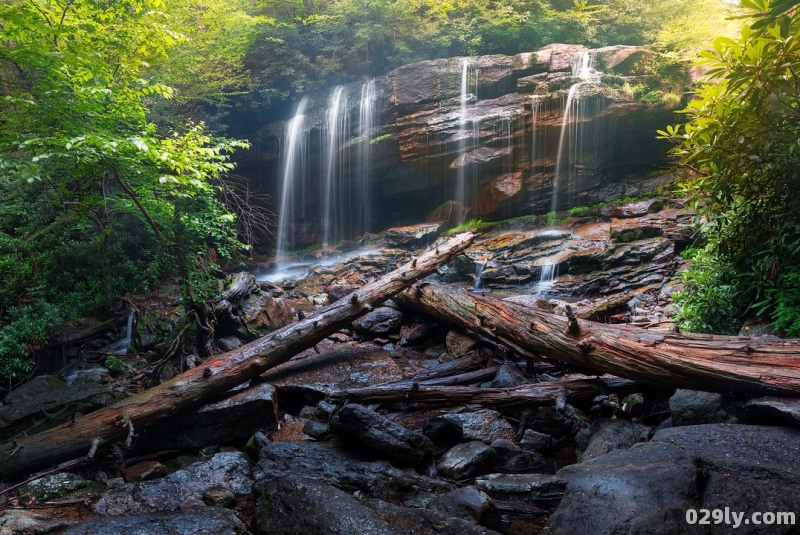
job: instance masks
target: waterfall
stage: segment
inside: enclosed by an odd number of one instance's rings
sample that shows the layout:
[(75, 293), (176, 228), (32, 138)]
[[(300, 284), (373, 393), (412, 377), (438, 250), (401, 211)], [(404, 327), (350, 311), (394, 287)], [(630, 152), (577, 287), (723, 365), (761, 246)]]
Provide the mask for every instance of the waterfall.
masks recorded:
[(542, 295), (547, 293), (551, 289), (558, 274), (558, 264), (553, 264), (551, 265), (546, 265), (540, 266), (540, 275), (539, 280), (535, 287), (536, 291), (536, 294)]
[(476, 271), (473, 286), (473, 290), (480, 290), (482, 286), (482, 275), (485, 265), (485, 264), (476, 263), (475, 266)]
[[(460, 107), (458, 137), (458, 158), (464, 158), (467, 149), (466, 136), (466, 132), (469, 92), (469, 72), (470, 58), (462, 58), (461, 90), (460, 93)], [(456, 187), (455, 200), (463, 206), (467, 207), (467, 194), (466, 177), (467, 167), (466, 162), (462, 162), (457, 168), (457, 182)]]
[(117, 340), (109, 347), (109, 352), (113, 354), (122, 355), (126, 354), (132, 343), (133, 329), (133, 325), (135, 317), (135, 310), (131, 308), (128, 315), (126, 325), (122, 328), (121, 328), (117, 334)]
[(377, 123), (376, 89), (374, 80), (370, 80), (362, 85), (359, 112), (359, 127), (362, 141), (359, 145), (358, 156), (358, 182), (355, 194), (350, 196), (355, 199), (356, 212), (355, 223), (352, 231), (353, 235), (366, 233), (370, 230), (372, 197), (371, 192), (371, 185), (373, 162), (372, 144), (371, 142)]
[(558, 193), (561, 185), (568, 185), (572, 183), (577, 171), (577, 165), (580, 159), (583, 133), (582, 123), (587, 115), (585, 107), (581, 102), (580, 93), (583, 87), (598, 83), (600, 79), (600, 73), (594, 69), (594, 56), (587, 51), (574, 54), (571, 61), (572, 77), (580, 79), (570, 87), (567, 95), (561, 127), (553, 180), (553, 189), (551, 209), (555, 213), (558, 208)]
[(342, 239), (344, 218), (346, 209), (343, 182), (346, 177), (343, 167), (344, 158), (341, 157), (340, 152), (346, 141), (348, 129), (347, 98), (343, 86), (337, 86), (331, 93), (325, 116), (325, 125), (327, 137), (324, 149), (325, 163), (323, 185), (323, 221), (323, 245), (335, 244)]
[[(298, 105), (295, 115), (288, 123), (286, 131), (283, 156), (283, 165), (280, 209), (278, 215), (278, 227), (276, 249), (276, 262), (279, 263), (285, 260), (286, 253), (294, 244), (291, 226), (296, 217), (294, 206), (296, 198), (304, 195), (304, 170), (305, 135), (303, 128), (305, 113), (308, 102), (307, 96), (303, 98)], [(296, 184), (299, 180), (300, 192), (295, 192)]]

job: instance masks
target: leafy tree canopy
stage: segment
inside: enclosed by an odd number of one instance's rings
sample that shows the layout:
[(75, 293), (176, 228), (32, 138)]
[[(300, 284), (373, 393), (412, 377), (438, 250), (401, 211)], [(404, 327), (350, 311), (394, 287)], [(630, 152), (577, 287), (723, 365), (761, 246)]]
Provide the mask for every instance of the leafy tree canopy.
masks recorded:
[(714, 80), (700, 89), (697, 98), (685, 109), (689, 122), (682, 126), (672, 126), (659, 134), (679, 143), (675, 151), (698, 175), (684, 186), (701, 201), (698, 205), (704, 215), (700, 227), (706, 244), (694, 253), (695, 265), (687, 276), (687, 290), (682, 296), (686, 326), (696, 330), (711, 331), (734, 331), (747, 315), (766, 316), (785, 334), (800, 337), (800, 201), (796, 193), (800, 187), (800, 98), (797, 77), (800, 70), (800, 9), (794, 0), (743, 0), (742, 5), (750, 10), (751, 21), (744, 25), (738, 38), (720, 37), (714, 41), (712, 50), (702, 54)]

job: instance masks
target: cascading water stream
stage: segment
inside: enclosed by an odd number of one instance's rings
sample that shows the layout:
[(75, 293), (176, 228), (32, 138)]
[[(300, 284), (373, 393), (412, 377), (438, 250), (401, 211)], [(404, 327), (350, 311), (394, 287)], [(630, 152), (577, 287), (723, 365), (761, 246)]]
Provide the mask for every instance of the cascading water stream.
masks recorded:
[(362, 234), (369, 231), (371, 218), (371, 205), (372, 201), (371, 188), (371, 183), (373, 168), (372, 136), (377, 125), (377, 104), (375, 81), (370, 80), (362, 85), (361, 96), (359, 111), (359, 127), (362, 141), (359, 145), (358, 154), (358, 183), (356, 195), (350, 197), (356, 197), (357, 216), (353, 230), (353, 234)]
[[(462, 64), (459, 123), (458, 134), (458, 157), (463, 159), (467, 149), (466, 130), (468, 109), (469, 89), (469, 72), (470, 58), (462, 58)], [(463, 162), (457, 166), (457, 182), (456, 187), (455, 200), (463, 206), (467, 206), (466, 177), (467, 165)]]
[(340, 157), (340, 152), (346, 140), (348, 128), (347, 99), (343, 86), (337, 86), (331, 93), (325, 117), (325, 126), (327, 135), (325, 149), (325, 161), (323, 195), (323, 245), (329, 245), (338, 242), (341, 238), (341, 224), (345, 209), (341, 182), (345, 178), (342, 166), (344, 158)]
[(293, 243), (290, 225), (295, 219), (294, 205), (296, 200), (295, 183), (299, 181), (301, 186), (303, 185), (304, 166), (303, 157), (305, 142), (305, 134), (303, 130), (303, 126), (308, 99), (304, 96), (299, 103), (294, 117), (288, 122), (285, 139), (285, 148), (283, 156), (283, 165), (280, 210), (278, 216), (278, 227), (276, 247), (276, 262), (279, 266), (285, 259), (286, 253)]
[[(558, 209), (558, 193), (561, 186), (569, 184), (575, 172), (575, 167), (578, 156), (581, 133), (582, 111), (579, 105), (580, 93), (583, 87), (599, 82), (601, 74), (594, 69), (594, 57), (588, 50), (574, 55), (571, 64), (573, 78), (581, 79), (571, 86), (567, 95), (559, 138), (556, 162), (553, 180), (553, 190), (551, 206), (551, 211), (555, 213)], [(570, 154), (568, 160), (569, 169), (565, 169), (565, 153), (568, 145)]]
[(535, 293), (541, 295), (545, 294), (554, 286), (554, 282), (558, 275), (558, 264), (553, 264), (551, 265), (544, 265), (540, 267), (540, 275), (539, 280), (535, 287)]
[(110, 353), (118, 355), (124, 355), (131, 346), (133, 333), (133, 325), (135, 317), (135, 310), (131, 308), (128, 315), (126, 325), (118, 331), (117, 339), (109, 348)]
[(473, 285), (473, 290), (477, 291), (481, 289), (483, 284), (482, 277), (483, 271), (485, 267), (485, 264), (477, 263), (476, 262), (475, 267), (476, 272)]

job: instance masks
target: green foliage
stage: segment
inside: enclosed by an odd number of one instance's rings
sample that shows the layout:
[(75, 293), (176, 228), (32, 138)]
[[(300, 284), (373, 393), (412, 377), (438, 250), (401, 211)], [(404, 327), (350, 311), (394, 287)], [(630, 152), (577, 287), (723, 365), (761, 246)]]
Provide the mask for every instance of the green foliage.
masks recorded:
[(258, 26), (263, 33), (256, 39), (245, 63), (254, 76), (255, 97), (259, 103), (274, 105), (321, 88), (383, 74), (400, 65), (425, 59), (484, 54), (512, 54), (535, 50), (552, 43), (575, 43), (595, 47), (619, 44), (634, 45), (655, 44), (665, 55), (659, 57), (652, 67), (671, 76), (682, 86), (685, 76), (685, 60), (698, 48), (696, 43), (708, 41), (724, 27), (728, 10), (716, 0), (494, 0), (487, 2), (480, 0), (383, 0), (376, 2), (357, 0), (290, 2), (270, 0), (262, 4), (262, 15), (275, 24)]
[[(147, 118), (154, 106), (173, 97), (174, 90), (165, 84), (167, 53), (188, 42), (188, 37), (176, 29), (191, 7), (179, 1), (169, 6), (162, 0), (123, 0), (111, 3), (8, 0), (0, 5), (0, 121), (0, 192), (4, 202), (0, 215), (0, 325), (4, 334), (0, 355), (10, 366), (0, 368), (0, 378), (18, 377), (31, 367), (30, 354), (64, 318), (109, 308), (113, 296), (154, 286), (168, 269), (175, 269), (183, 282), (189, 307), (202, 297), (206, 251), (214, 250), (212, 257), (231, 258), (242, 246), (235, 233), (235, 217), (220, 201), (225, 174), (233, 168), (228, 156), (246, 143), (209, 137), (202, 124), (186, 124), (172, 133), (160, 132)], [(151, 74), (155, 64), (163, 65), (158, 79)], [(41, 308), (41, 319), (30, 319)]]
[(0, 378), (14, 380), (27, 377), (33, 366), (32, 354), (46, 343), (49, 335), (58, 327), (60, 320), (60, 312), (57, 307), (42, 300), (38, 300), (33, 302), (8, 309), (6, 313), (6, 321), (0, 332)]
[(446, 236), (452, 236), (469, 230), (473, 230), (481, 228), (485, 223), (481, 220), (475, 219), (471, 219), (451, 229), (446, 232)]
[(589, 214), (593, 212), (593, 208), (586, 206), (577, 206), (569, 209), (569, 215), (572, 217), (577, 217)]
[(735, 301), (737, 292), (734, 282), (734, 273), (708, 249), (691, 249), (684, 252), (684, 257), (691, 262), (691, 268), (680, 277), (685, 287), (682, 291), (676, 293), (674, 297), (680, 308), (675, 320), (682, 329), (694, 332), (733, 334), (738, 330)]
[[(796, 77), (800, 64), (800, 8), (787, 0), (743, 0), (742, 5), (752, 11), (752, 22), (745, 25), (738, 39), (720, 38), (714, 41), (714, 50), (702, 54), (716, 81), (701, 88), (696, 99), (684, 109), (690, 121), (682, 126), (670, 126), (659, 132), (659, 136), (678, 142), (675, 152), (700, 175), (684, 185), (687, 192), (705, 200), (701, 208), (705, 218), (702, 229), (706, 244), (708, 270), (726, 273), (726, 282), (733, 287), (730, 297), (738, 314), (769, 315), (776, 326), (788, 333), (797, 333), (797, 327), (791, 319), (799, 314), (800, 277), (796, 276), (800, 255), (800, 202), (797, 197), (800, 180), (798, 156), (800, 149), (800, 98)], [(693, 309), (687, 308), (685, 315), (690, 318)], [(698, 300), (706, 295), (698, 289)]]

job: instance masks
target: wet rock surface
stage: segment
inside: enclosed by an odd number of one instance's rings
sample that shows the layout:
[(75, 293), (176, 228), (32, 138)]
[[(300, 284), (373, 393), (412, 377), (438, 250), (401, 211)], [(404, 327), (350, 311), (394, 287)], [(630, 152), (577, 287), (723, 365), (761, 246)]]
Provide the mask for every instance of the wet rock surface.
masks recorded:
[(253, 483), (253, 467), (251, 462), (243, 453), (217, 453), (207, 461), (201, 461), (158, 480), (130, 483), (106, 492), (93, 508), (97, 513), (113, 516), (128, 515), (161, 511), (175, 511), (189, 498), (202, 500), (204, 493), (210, 488), (222, 485), (230, 490), (237, 499), (245, 499), (251, 494)]
[[(701, 506), (707, 509), (726, 508), (749, 513), (757, 511), (797, 511), (798, 502), (797, 497), (800, 490), (800, 431), (783, 427), (748, 426), (731, 424), (711, 424), (671, 428), (660, 431), (652, 438), (654, 443), (667, 444), (679, 448), (695, 460), (695, 464), (701, 468), (704, 479), (700, 497)], [(749, 533), (763, 533), (764, 527), (751, 524), (740, 525), (736, 532)], [(795, 526), (775, 526), (769, 528), (771, 533), (791, 533)]]
[(419, 466), (432, 458), (434, 446), (430, 439), (423, 435), (409, 430), (395, 423), (360, 405), (348, 404), (334, 414), (330, 421), (331, 429), (342, 437), (383, 454), (393, 461), (412, 466)]
[(197, 448), (244, 439), (252, 435), (254, 429), (274, 427), (277, 423), (278, 406), (276, 389), (270, 384), (262, 384), (235, 392), (227, 398), (155, 425), (143, 431), (137, 445), (140, 450), (147, 451), (178, 448)]
[(550, 534), (584, 534), (588, 533), (621, 534), (671, 534), (683, 532), (686, 528), (685, 511), (697, 506), (697, 469), (691, 456), (672, 444), (652, 443), (628, 450), (617, 450), (587, 462), (566, 467), (557, 473), (557, 477), (567, 483), (565, 496), (551, 518), (548, 527)]
[(722, 398), (721, 394), (682, 389), (678, 389), (669, 401), (669, 406), (672, 416), (672, 426), (679, 426), (723, 422), (726, 418), (726, 414), (722, 407)]
[(246, 526), (234, 512), (225, 509), (200, 507), (186, 511), (142, 514), (120, 517), (104, 517), (91, 520), (71, 527), (60, 533), (64, 535), (141, 535), (146, 533), (173, 534), (220, 535), (246, 535), (248, 531)]
[(613, 420), (605, 419), (599, 419), (594, 421), (588, 429), (588, 440), (586, 448), (578, 455), (579, 461), (584, 462), (594, 458), (599, 457), (617, 449), (626, 449), (637, 443), (644, 441), (650, 433), (650, 428), (627, 420), (617, 419)]

